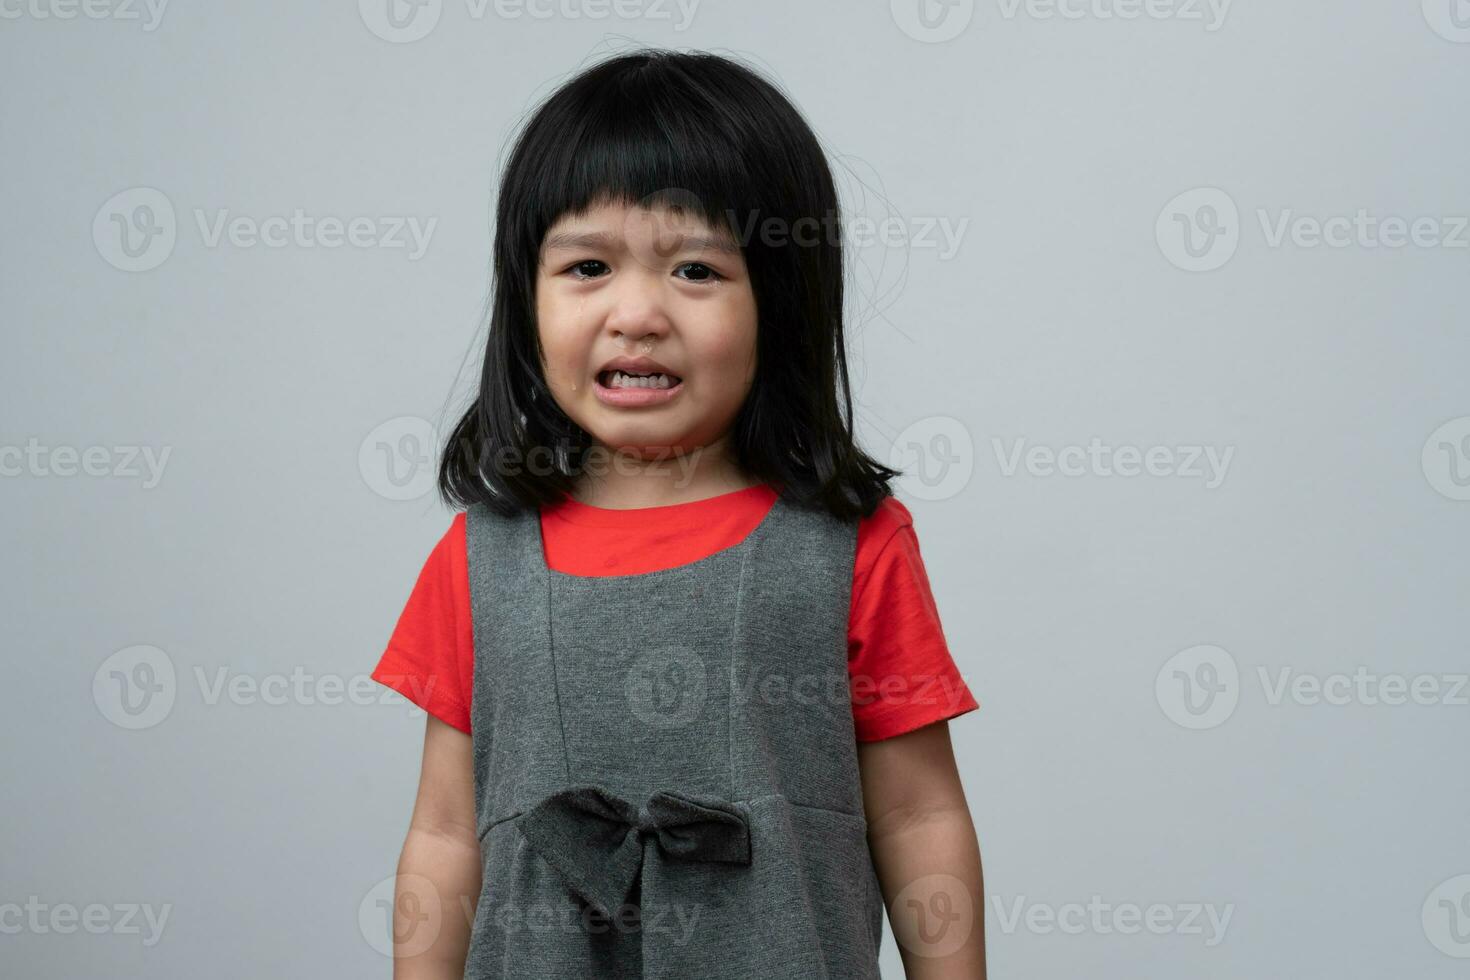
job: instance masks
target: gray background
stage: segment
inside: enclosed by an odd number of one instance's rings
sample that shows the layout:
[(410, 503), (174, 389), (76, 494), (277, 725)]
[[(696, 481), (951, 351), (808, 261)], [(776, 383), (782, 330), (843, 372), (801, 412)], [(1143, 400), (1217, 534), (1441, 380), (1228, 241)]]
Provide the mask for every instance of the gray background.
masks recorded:
[[(314, 693), (319, 682), (361, 692), (429, 549), (448, 526), (420, 452), (461, 406), (483, 332), (492, 205), (504, 144), (527, 108), (586, 61), (640, 43), (731, 52), (765, 66), (802, 107), (838, 164), (850, 216), (897, 217), (898, 239), (853, 250), (852, 348), (864, 446), (913, 470), (904, 484), (953, 653), (983, 707), (951, 725), (985, 860), (989, 959), (994, 977), (1463, 977), (1470, 947), (1470, 794), (1465, 769), (1469, 502), (1470, 406), (1466, 244), (1312, 246), (1266, 233), (1282, 216), (1435, 218), (1444, 237), (1470, 209), (1466, 188), (1470, 38), (1444, 3), (1236, 2), (1223, 19), (1185, 0), (1122, 20), (1113, 1), (1089, 0), (1075, 19), (998, 0), (933, 7), (941, 35), (925, 34), (912, 4), (701, 2), (683, 30), (671, 4), (600, 20), (575, 3), (545, 20), (447, 1), (422, 39), (385, 40), (380, 2), (170, 5), (151, 30), (143, 7), (94, 18), (37, 0), (0, 20), (5, 162), (0, 444), (6, 682), (0, 689), (5, 810), (0, 886), (0, 971), (14, 977), (388, 976), (380, 906), (412, 804), (424, 720), (403, 701)], [(222, 210), (260, 223), (272, 215), (437, 221), (422, 257), (396, 247), (210, 243), (196, 222)], [(1095, 439), (1104, 447), (1208, 447), (1233, 454), (1221, 481), (1164, 465), (1130, 478), (1093, 463), (1073, 475), (1005, 463), (1017, 440), (1058, 451)], [(1322, 680), (1360, 670), (1437, 690), (1427, 704), (1327, 703), (1271, 690), (1283, 671)], [(155, 237), (131, 272), (114, 225), (157, 197), (173, 208), (174, 244)], [(1176, 229), (1212, 225), (1225, 230), (1194, 272)], [(1117, 906), (1163, 907), (1172, 925), (1123, 933)], [(296, 675), (308, 683), (269, 703), (246, 687), (214, 696), (219, 679), (267, 686)], [(969, 222), (953, 255), (925, 243), (924, 224)], [(95, 904), (98, 935), (48, 918)], [(169, 910), (160, 937), (123, 909)], [(128, 454), (170, 452), (158, 481)], [(1231, 915), (1223, 938), (1191, 904)], [(884, 975), (902, 976), (889, 932)], [(91, 476), (67, 461), (95, 447)]]

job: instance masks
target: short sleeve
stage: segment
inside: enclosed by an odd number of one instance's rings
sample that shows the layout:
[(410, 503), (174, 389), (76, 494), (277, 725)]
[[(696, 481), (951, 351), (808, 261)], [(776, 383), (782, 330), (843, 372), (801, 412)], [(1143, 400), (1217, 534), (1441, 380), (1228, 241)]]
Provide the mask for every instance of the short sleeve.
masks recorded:
[(911, 514), (892, 496), (861, 526), (849, 628), (849, 667), (856, 738), (860, 742), (884, 740), (979, 708), (950, 653), (923, 563)]
[(466, 733), (470, 732), (470, 695), (473, 672), (473, 642), (465, 545), (465, 515), (461, 511), (427, 558), (371, 679), (394, 690), (435, 717)]

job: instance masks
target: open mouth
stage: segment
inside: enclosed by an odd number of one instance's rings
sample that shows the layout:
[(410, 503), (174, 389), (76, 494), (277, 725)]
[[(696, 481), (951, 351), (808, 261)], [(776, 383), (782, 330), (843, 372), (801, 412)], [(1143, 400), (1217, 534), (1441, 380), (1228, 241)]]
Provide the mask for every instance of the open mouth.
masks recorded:
[(665, 373), (640, 374), (618, 370), (600, 372), (597, 376), (597, 381), (608, 389), (651, 389), (658, 390), (672, 388), (681, 383), (682, 377)]

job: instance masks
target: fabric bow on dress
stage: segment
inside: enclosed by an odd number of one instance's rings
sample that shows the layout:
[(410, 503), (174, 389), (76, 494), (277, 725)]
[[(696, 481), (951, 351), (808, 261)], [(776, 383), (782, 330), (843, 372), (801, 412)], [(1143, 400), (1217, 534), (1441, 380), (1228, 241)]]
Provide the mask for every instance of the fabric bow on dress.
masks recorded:
[(572, 786), (552, 794), (515, 820), (521, 835), (565, 882), (571, 891), (609, 916), (624, 903), (642, 868), (644, 836), (653, 835), (661, 853), (673, 859), (749, 865), (751, 861), (750, 831), (744, 813), (731, 802), (687, 797), (673, 792), (654, 792), (642, 809), (597, 785)]

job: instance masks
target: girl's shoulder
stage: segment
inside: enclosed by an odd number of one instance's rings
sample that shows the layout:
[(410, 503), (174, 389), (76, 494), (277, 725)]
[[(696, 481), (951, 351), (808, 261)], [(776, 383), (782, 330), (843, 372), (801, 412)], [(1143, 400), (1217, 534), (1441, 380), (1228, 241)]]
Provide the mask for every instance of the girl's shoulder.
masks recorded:
[(896, 548), (912, 557), (917, 551), (917, 541), (913, 528), (914, 522), (912, 514), (896, 497), (890, 495), (883, 499), (873, 513), (859, 520), (854, 571), (856, 580), (862, 580), (870, 570), (882, 560), (891, 560)]
[(897, 497), (890, 495), (883, 498), (873, 513), (859, 520), (859, 538), (860, 546), (864, 538), (881, 539), (885, 542), (901, 529), (913, 526), (914, 522), (911, 512)]

